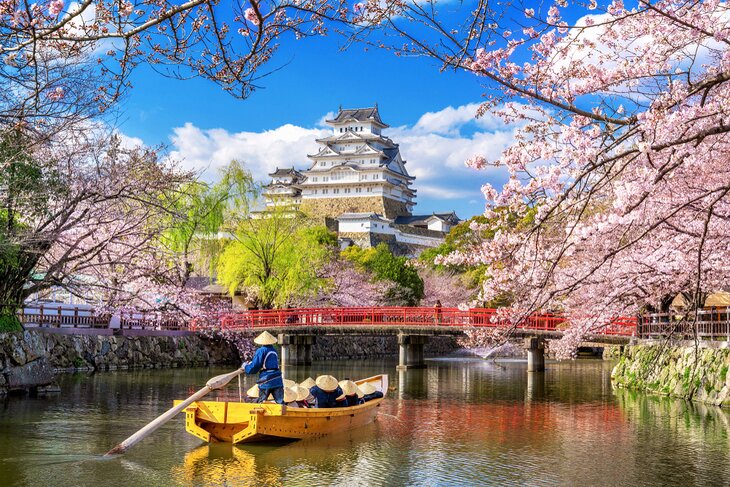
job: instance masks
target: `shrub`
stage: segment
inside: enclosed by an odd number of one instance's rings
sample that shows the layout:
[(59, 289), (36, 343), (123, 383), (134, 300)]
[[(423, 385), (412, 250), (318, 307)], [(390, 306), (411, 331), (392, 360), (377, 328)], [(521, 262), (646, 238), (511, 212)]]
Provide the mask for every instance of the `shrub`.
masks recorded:
[(9, 332), (22, 331), (23, 329), (21, 324), (16, 315), (0, 315), (0, 332)]

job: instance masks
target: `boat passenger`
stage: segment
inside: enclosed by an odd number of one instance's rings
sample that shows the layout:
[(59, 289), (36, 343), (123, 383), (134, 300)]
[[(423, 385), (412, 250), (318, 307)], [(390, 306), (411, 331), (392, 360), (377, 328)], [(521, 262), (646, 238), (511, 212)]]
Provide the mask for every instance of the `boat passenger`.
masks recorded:
[(249, 388), (246, 392), (246, 397), (244, 398), (244, 402), (249, 403), (254, 403), (258, 402), (259, 390), (258, 385), (254, 385), (253, 387)]
[(358, 405), (363, 403), (362, 398), (364, 395), (353, 381), (346, 379), (347, 380), (340, 381), (339, 384), (343, 391), (345, 398), (346, 406), (353, 406)]
[(311, 406), (309, 398), (312, 397), (309, 390), (299, 385), (298, 385), (293, 389), (296, 391), (297, 395), (296, 401), (299, 407), (306, 408), (310, 408)]
[(309, 392), (311, 388), (316, 385), (314, 379), (309, 377), (298, 385), (304, 389), (309, 393), (305, 399), (309, 403), (310, 407), (314, 407), (315, 399), (313, 395)]
[(371, 383), (367, 382), (359, 386), (364, 395), (362, 401), (367, 402), (371, 400), (383, 397), (383, 392), (377, 390), (375, 386)]
[(287, 407), (296, 408), (300, 407), (296, 401), (297, 397), (297, 393), (293, 388), (289, 387), (284, 387), (284, 402)]
[(310, 392), (315, 400), (315, 407), (320, 408), (331, 408), (340, 407), (342, 403), (343, 393), (337, 381), (333, 376), (327, 375), (318, 376), (314, 386), (310, 388)]
[(293, 388), (297, 386), (297, 384), (295, 381), (288, 379), (283, 379), (283, 384), (285, 388)]
[(314, 379), (313, 379), (310, 377), (309, 377), (299, 384), (308, 390), (315, 385), (316, 385)]
[(277, 404), (284, 404), (284, 387), (281, 373), (279, 366), (278, 354), (273, 346), (278, 340), (266, 330), (254, 339), (254, 343), (262, 346), (256, 350), (252, 360), (241, 365), (246, 374), (252, 374), (259, 373), (259, 378), (257, 382), (259, 390), (258, 402), (263, 404), (271, 395)]

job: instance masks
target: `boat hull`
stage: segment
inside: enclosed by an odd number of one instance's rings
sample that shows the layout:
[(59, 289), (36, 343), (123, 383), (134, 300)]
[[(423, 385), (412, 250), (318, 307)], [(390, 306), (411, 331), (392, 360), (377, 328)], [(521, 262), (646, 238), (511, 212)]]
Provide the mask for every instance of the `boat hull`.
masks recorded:
[[(322, 409), (314, 408), (294, 408), (272, 403), (259, 404), (255, 403), (198, 401), (185, 408), (186, 418), (186, 431), (206, 442), (218, 442), (241, 443), (288, 439), (292, 440), (318, 437), (361, 427), (374, 421), (383, 398), (379, 398), (361, 405), (341, 408)], [(387, 374), (362, 380), (357, 383), (372, 382), (380, 391), (387, 392)]]

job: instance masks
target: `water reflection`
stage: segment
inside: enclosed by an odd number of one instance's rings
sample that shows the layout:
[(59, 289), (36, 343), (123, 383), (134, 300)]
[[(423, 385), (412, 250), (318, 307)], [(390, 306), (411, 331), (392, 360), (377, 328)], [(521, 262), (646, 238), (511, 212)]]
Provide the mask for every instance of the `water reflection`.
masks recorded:
[[(377, 421), (368, 427), (315, 440), (261, 445), (204, 445), (184, 432), (182, 419), (168, 425), (120, 459), (101, 460), (100, 454), (168, 407), (172, 400), (198, 388), (221, 369), (163, 370), (67, 376), (62, 379), (63, 395), (45, 399), (9, 399), (0, 404), (0, 477), (2, 485), (388, 485), (592, 485), (666, 485), (730, 484), (730, 474), (725, 467), (730, 456), (730, 418), (724, 410), (610, 388), (611, 364), (598, 361), (548, 363), (546, 372), (527, 374), (524, 362), (431, 360), (427, 369), (396, 371), (394, 362), (327, 362), (308, 367), (289, 367), (286, 374), (297, 381), (326, 372), (341, 377), (361, 378), (386, 371), (391, 375), (391, 398), (383, 403)], [(236, 383), (228, 390), (213, 396), (212, 400), (238, 397)], [(245, 388), (254, 382), (246, 378)]]

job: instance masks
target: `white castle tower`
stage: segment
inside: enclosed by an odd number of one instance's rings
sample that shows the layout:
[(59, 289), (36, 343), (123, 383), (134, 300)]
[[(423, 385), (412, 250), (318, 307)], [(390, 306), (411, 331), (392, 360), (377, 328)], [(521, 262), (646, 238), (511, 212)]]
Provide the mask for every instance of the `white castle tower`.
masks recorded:
[(311, 216), (336, 218), (344, 213), (375, 213), (390, 219), (411, 215), (416, 191), (410, 187), (414, 178), (408, 174), (398, 146), (389, 138), (381, 134), (381, 130), (389, 127), (381, 120), (377, 105), (371, 108), (353, 109), (340, 109), (335, 119), (325, 121), (332, 127), (332, 135), (317, 140), (321, 147), (318, 153), (308, 156), (312, 162), (310, 169), (302, 172), (303, 180), (296, 185), (301, 189), (301, 211)]

